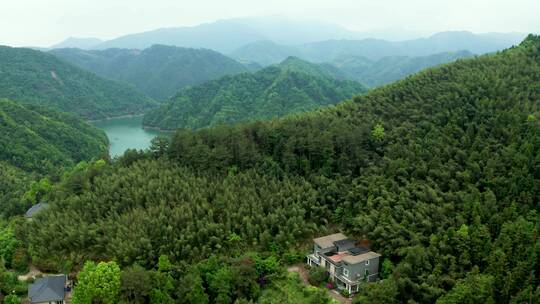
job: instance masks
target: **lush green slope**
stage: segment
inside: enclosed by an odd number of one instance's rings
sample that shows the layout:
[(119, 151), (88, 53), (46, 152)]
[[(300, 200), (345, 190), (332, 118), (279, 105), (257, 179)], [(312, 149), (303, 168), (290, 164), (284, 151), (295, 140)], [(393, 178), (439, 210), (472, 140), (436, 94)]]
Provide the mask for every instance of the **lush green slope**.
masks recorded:
[[(136, 261), (149, 267), (156, 265), (158, 256), (166, 253), (176, 265), (203, 259), (212, 254), (237, 256), (248, 250), (266, 251), (284, 259), (291, 249), (330, 227), (370, 241), (373, 249), (384, 255), (384, 281), (362, 287), (361, 303), (460, 303), (472, 300), (481, 303), (535, 303), (539, 301), (540, 207), (540, 37), (531, 36), (520, 46), (495, 55), (464, 60), (426, 71), (336, 106), (295, 117), (236, 126), (223, 126), (195, 131), (178, 130), (169, 147), (156, 145), (152, 153), (141, 155), (132, 151), (114, 165), (72, 173), (58, 188), (59, 196), (47, 214), (33, 223), (28, 234), (31, 250), (39, 262), (48, 261), (59, 266), (68, 255), (76, 263), (86, 259), (115, 259), (126, 266)], [(73, 180), (84, 182), (84, 189), (73, 187)], [(233, 303), (238, 295), (222, 303)], [(216, 294), (215, 290), (208, 288), (207, 293)], [(227, 277), (221, 272), (214, 277)]]
[(404, 78), (409, 75), (413, 74), (427, 68), (455, 61), (459, 59), (472, 57), (474, 55), (467, 51), (461, 51), (459, 52), (440, 53), (432, 55), (416, 57), (396, 56), (385, 57), (375, 61), (370, 60), (364, 57), (346, 57), (336, 60), (331, 63), (334, 67), (338, 69), (349, 78), (371, 87), (374, 87), (390, 83)]
[(248, 71), (241, 64), (225, 56), (213, 51), (205, 49), (193, 49), (159, 45), (155, 45), (142, 51), (130, 49), (111, 49), (100, 51), (95, 51), (75, 49), (60, 49), (52, 50), (51, 53), (74, 64), (105, 77), (130, 83), (134, 85), (142, 91), (155, 99), (163, 100), (170, 97), (184, 87), (195, 85), (227, 75), (237, 74)]
[(242, 74), (234, 76), (229, 76), (181, 91), (169, 102), (161, 107), (146, 114), (143, 122), (145, 126), (167, 129), (186, 128), (201, 128), (225, 123), (232, 124), (240, 122), (281, 116), (293, 113), (303, 112), (323, 106), (336, 103), (366, 90), (363, 86), (355, 82), (337, 80), (331, 77), (340, 72), (332, 67), (323, 67), (305, 62), (295, 58), (291, 58), (279, 65), (266, 68), (253, 74)]
[(2, 135), (0, 139), (0, 160), (26, 171), (45, 173), (53, 171), (58, 171), (59, 167), (72, 165), (79, 161), (89, 159), (95, 156), (106, 153), (108, 148), (108, 140), (102, 131), (75, 117), (39, 107), (31, 106), (26, 107), (1, 98), (0, 103), (0, 131)]
[(0, 98), (8, 98), (21, 102), (55, 107), (61, 111), (73, 113), (85, 118), (93, 119), (137, 113), (141, 113), (155, 106), (155, 102), (138, 91), (131, 86), (103, 79), (92, 73), (83, 70), (55, 57), (51, 54), (24, 48), (15, 48), (0, 46)]
[(0, 161), (0, 219), (4, 216), (19, 214), (21, 214), (27, 206), (25, 204), (21, 204), (21, 199), (28, 188), (32, 180), (31, 174), (15, 167), (12, 165), (4, 161)]
[(0, 99), (0, 215), (21, 213), (26, 206), (22, 203), (22, 195), (34, 178), (48, 174), (55, 176), (61, 175), (64, 169), (70, 167), (80, 161), (107, 155), (108, 143), (106, 135), (101, 131), (76, 117), (36, 106), (23, 106), (5, 99)]

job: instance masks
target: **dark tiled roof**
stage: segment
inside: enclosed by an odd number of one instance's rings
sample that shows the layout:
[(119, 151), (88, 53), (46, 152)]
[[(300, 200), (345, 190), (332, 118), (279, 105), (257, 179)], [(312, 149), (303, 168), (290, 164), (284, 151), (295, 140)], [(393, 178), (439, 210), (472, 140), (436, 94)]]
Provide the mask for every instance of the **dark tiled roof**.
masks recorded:
[(36, 214), (42, 210), (47, 209), (49, 206), (49, 204), (44, 202), (41, 202), (37, 204), (32, 206), (30, 209), (28, 209), (25, 215), (27, 218), (31, 218), (32, 217)]
[(370, 251), (369, 248), (361, 246), (357, 247), (355, 247), (348, 250), (351, 254), (352, 255), (357, 255), (365, 253), (369, 251)]
[(30, 303), (51, 302), (56, 301), (60, 301), (64, 300), (65, 292), (65, 288), (67, 277), (66, 275), (60, 275), (58, 276), (51, 276), (38, 279), (34, 283), (29, 285), (28, 292), (28, 296), (30, 300)]

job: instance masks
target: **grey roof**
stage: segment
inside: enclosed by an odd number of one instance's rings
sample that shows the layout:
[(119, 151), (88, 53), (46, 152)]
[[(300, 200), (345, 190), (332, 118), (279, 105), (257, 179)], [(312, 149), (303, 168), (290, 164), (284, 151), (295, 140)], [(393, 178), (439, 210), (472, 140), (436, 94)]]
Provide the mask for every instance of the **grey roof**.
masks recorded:
[(33, 205), (30, 209), (29, 208), (25, 214), (26, 217), (29, 218), (33, 217), (36, 214), (42, 210), (47, 209), (49, 206), (49, 204), (45, 202), (41, 202), (35, 205)]
[(348, 255), (342, 258), (341, 260), (349, 264), (355, 264), (369, 260), (380, 257), (381, 255), (372, 251), (371, 251), (357, 255)]
[(334, 246), (334, 242), (346, 239), (348, 238), (343, 234), (341, 233), (337, 233), (335, 234), (329, 235), (317, 238), (314, 239), (314, 242), (322, 248), (327, 248), (332, 247)]
[(67, 279), (67, 275), (60, 275), (56, 276), (50, 276), (38, 279), (34, 283), (29, 285), (28, 292), (28, 296), (31, 303), (36, 303), (54, 301), (60, 301), (64, 300), (65, 292), (65, 287)]

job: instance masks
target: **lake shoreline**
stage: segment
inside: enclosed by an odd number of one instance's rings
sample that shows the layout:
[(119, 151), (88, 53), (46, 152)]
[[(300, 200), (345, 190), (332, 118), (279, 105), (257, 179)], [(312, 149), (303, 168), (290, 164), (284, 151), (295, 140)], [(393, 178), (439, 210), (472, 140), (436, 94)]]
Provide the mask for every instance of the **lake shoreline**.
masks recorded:
[(87, 120), (87, 122), (92, 123), (108, 121), (118, 119), (127, 118), (131, 118), (140, 117), (144, 116), (144, 113), (140, 114), (129, 114), (117, 116), (108, 117), (100, 119), (92, 120)]
[(166, 133), (173, 133), (177, 130), (162, 129), (158, 127), (155, 127), (142, 125), (142, 128), (146, 130), (150, 130), (155, 131)]

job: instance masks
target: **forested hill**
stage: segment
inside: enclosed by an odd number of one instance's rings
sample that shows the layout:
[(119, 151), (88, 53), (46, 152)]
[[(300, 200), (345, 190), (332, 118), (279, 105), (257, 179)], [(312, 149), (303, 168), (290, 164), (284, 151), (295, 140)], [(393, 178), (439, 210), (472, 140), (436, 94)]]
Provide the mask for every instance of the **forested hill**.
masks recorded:
[(294, 56), (290, 56), (280, 63), (279, 66), (284, 69), (308, 74), (321, 77), (333, 78), (341, 80), (348, 79), (352, 79), (350, 74), (333, 65), (326, 63), (316, 64), (306, 61)]
[(90, 72), (85, 71), (53, 56), (43, 52), (25, 48), (15, 48), (0, 46), (0, 98), (8, 98), (15, 101), (20, 102), (54, 107), (64, 112), (74, 113), (84, 118), (95, 119), (143, 112), (155, 106), (156, 102), (147, 97), (132, 86), (104, 79)]
[(226, 77), (180, 91), (171, 101), (146, 114), (143, 122), (145, 126), (171, 130), (178, 128), (201, 128), (221, 124), (228, 124), (282, 116), (289, 114), (308, 111), (323, 106), (334, 104), (365, 91), (365, 87), (357, 82), (335, 79), (339, 73), (335, 68), (322, 66), (302, 61), (296, 58), (289, 58), (281, 64), (269, 67), (252, 74), (246, 73)]
[(95, 51), (76, 49), (53, 49), (51, 53), (72, 63), (107, 78), (123, 81), (133, 84), (142, 91), (155, 99), (164, 100), (170, 97), (186, 86), (195, 85), (227, 75), (231, 75), (248, 71), (244, 66), (234, 60), (214, 51), (206, 49), (196, 49), (159, 45), (155, 45), (144, 50), (124, 49), (110, 49), (99, 51)]
[(349, 79), (357, 81), (370, 87), (375, 87), (387, 84), (404, 78), (409, 75), (413, 74), (427, 68), (455, 61), (459, 59), (469, 58), (475, 55), (468, 51), (460, 51), (458, 52), (447, 52), (424, 56), (415, 57), (401, 56), (391, 56), (382, 58), (378, 60), (371, 60), (364, 57), (346, 56), (335, 60), (329, 64), (343, 73)]
[(73, 116), (57, 112), (36, 106), (29, 106), (25, 107), (17, 103), (4, 99), (0, 99), (0, 216), (23, 211), (25, 206), (21, 206), (21, 197), (33, 176), (41, 176), (48, 174), (55, 176), (62, 174), (63, 169), (71, 167), (80, 161), (107, 155), (108, 147), (108, 141), (104, 132)]
[(36, 106), (23, 106), (17, 103), (4, 99), (0, 99), (0, 131), (2, 135), (0, 139), (0, 159), (26, 171), (34, 171), (42, 173), (47, 173), (53, 171), (58, 171), (59, 167), (73, 165), (82, 160), (87, 160), (107, 153), (108, 147), (108, 141), (106, 135), (100, 130), (73, 116)]
[[(248, 250), (265, 251), (284, 259), (293, 248), (330, 227), (370, 241), (372, 249), (383, 254), (382, 281), (362, 288), (358, 303), (534, 303), (540, 300), (539, 278), (540, 180), (540, 37), (531, 36), (518, 47), (493, 55), (464, 60), (422, 72), (334, 107), (296, 117), (195, 131), (178, 130), (168, 148), (162, 143), (145, 155), (129, 152), (115, 164), (91, 173), (77, 172), (60, 186), (62, 195), (45, 215), (33, 223), (28, 235), (34, 262), (61, 266), (66, 256), (74, 257), (73, 262), (79, 263), (86, 259), (114, 259), (123, 265), (137, 264), (155, 268), (158, 255), (167, 255), (173, 263), (186, 265), (182, 274), (197, 282), (198, 292), (206, 292), (197, 268), (189, 268), (184, 262), (199, 261), (211, 255), (236, 256)], [(205, 289), (212, 302), (218, 297), (232, 303), (238, 298), (256, 301), (257, 293), (244, 293), (230, 280), (220, 282), (218, 289)], [(183, 299), (184, 289), (167, 293), (172, 298)], [(73, 181), (83, 181), (86, 186), (82, 189), (73, 186)]]

